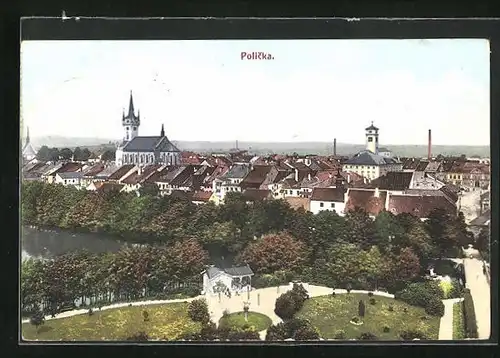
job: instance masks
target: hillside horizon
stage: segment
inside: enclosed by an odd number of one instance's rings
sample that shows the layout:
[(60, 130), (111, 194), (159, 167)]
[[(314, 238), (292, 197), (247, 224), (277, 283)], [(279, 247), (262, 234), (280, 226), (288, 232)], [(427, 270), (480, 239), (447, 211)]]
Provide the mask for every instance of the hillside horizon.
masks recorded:
[[(290, 153), (307, 154), (329, 155), (333, 154), (333, 142), (269, 142), (247, 141), (238, 141), (238, 149), (243, 150), (247, 150), (252, 153), (259, 154), (269, 154), (273, 153), (280, 154)], [(44, 145), (51, 147), (66, 147), (70, 148), (81, 147), (86, 147), (90, 149), (97, 147), (113, 147), (119, 140), (107, 138), (93, 138), (50, 136), (44, 136), (40, 137), (31, 137), (31, 144), (37, 149)], [(432, 154), (435, 156), (439, 154), (453, 156), (459, 156), (463, 154), (469, 157), (471, 156), (490, 157), (490, 145), (479, 146), (457, 145), (441, 145), (437, 144), (432, 146)], [(235, 148), (236, 141), (179, 141), (171, 140), (182, 150), (200, 152), (207, 152), (228, 151)], [(409, 156), (422, 157), (427, 156), (427, 145), (400, 145), (382, 144), (381, 147), (387, 148), (393, 152), (395, 156)], [(337, 155), (352, 155), (366, 148), (364, 144), (336, 142)]]

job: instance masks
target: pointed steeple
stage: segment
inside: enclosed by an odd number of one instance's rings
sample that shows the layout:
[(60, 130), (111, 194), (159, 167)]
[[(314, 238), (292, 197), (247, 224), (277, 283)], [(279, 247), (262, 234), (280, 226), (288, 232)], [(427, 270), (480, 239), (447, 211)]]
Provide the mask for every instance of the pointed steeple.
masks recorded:
[(128, 113), (128, 117), (131, 118), (135, 117), (135, 113), (134, 109), (133, 98), (132, 91), (130, 91), (129, 109)]
[(160, 135), (161, 137), (165, 137), (164, 124), (162, 124), (161, 129), (161, 134)]
[(29, 127), (27, 126), (26, 141), (25, 145), (26, 143), (26, 145), (30, 143)]

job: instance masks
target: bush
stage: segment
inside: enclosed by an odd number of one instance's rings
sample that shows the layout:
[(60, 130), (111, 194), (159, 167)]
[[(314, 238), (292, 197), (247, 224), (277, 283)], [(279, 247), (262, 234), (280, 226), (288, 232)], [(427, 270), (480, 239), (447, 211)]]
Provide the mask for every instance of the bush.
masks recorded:
[(259, 333), (255, 331), (245, 330), (230, 330), (227, 339), (231, 341), (235, 341), (256, 340), (260, 340), (260, 338)]
[(442, 300), (444, 297), (444, 293), (442, 289), (436, 281), (426, 281), (420, 282), (412, 283), (402, 290), (395, 293), (395, 299), (400, 300), (407, 303), (411, 305), (425, 308), (427, 306), (427, 302), (434, 298), (435, 299)]
[(394, 309), (393, 305), (389, 305), (388, 307), (388, 311), (393, 312), (394, 310)]
[(360, 300), (358, 304), (358, 314), (360, 317), (364, 317), (365, 313), (365, 305), (363, 300)]
[(309, 322), (308, 321), (303, 319), (294, 318), (284, 322), (284, 326), (286, 330), (286, 338), (291, 338), (295, 335), (296, 331), (304, 327), (306, 327), (310, 326)]
[(425, 307), (425, 312), (430, 315), (441, 317), (444, 315), (444, 311), (445, 309), (442, 300), (432, 297), (427, 303)]
[(210, 321), (209, 322), (203, 325), (200, 331), (200, 336), (201, 340), (211, 341), (216, 339), (219, 338), (217, 328), (214, 322)]
[(403, 340), (410, 340), (419, 339), (423, 340), (428, 338), (421, 332), (416, 330), (405, 330), (400, 333), (400, 338)]
[(362, 333), (358, 338), (360, 340), (366, 340), (371, 341), (378, 340), (378, 337), (375, 335), (369, 332), (364, 332), (366, 333)]
[(149, 337), (145, 332), (141, 331), (126, 338), (127, 341), (149, 341)]
[(145, 310), (144, 309), (142, 313), (144, 321), (145, 322), (149, 321), (149, 313)]
[(222, 317), (227, 317), (230, 313), (228, 309), (224, 309), (222, 313)]
[(279, 323), (271, 326), (267, 329), (265, 341), (281, 341), (286, 339), (290, 337), (289, 335), (288, 337), (288, 330), (285, 324), (285, 323), (281, 322)]
[(195, 322), (207, 323), (210, 319), (210, 316), (207, 303), (205, 299), (198, 299), (190, 302), (188, 306), (188, 314), (191, 319)]
[(474, 305), (473, 304), (473, 300), (469, 289), (465, 289), (464, 292), (463, 309), (465, 328), (466, 338), (478, 338), (478, 333), (477, 324)]
[(265, 288), (269, 287), (278, 286), (290, 283), (286, 279), (285, 275), (281, 275), (280, 273), (275, 274), (271, 275), (272, 274), (265, 274), (257, 276), (252, 279), (252, 286), (257, 289), (260, 288)]
[(444, 276), (456, 277), (458, 274), (456, 266), (457, 266), (455, 262), (448, 260), (444, 259), (446, 260), (438, 260), (434, 262), (434, 271), (437, 275)]
[(89, 308), (88, 313), (87, 311), (88, 315), (88, 316), (92, 316), (93, 315), (93, 311), (92, 308)]
[(452, 279), (452, 287), (449, 293), (449, 298), (459, 298), (463, 297), (464, 289), (460, 283), (458, 279)]
[(204, 340), (201, 338), (201, 334), (197, 333), (190, 332), (186, 332), (179, 337), (179, 340), (193, 341), (197, 341)]
[(386, 333), (390, 332), (390, 327), (386, 325), (384, 326), (383, 327), (383, 332)]
[(342, 340), (346, 339), (346, 332), (343, 330), (339, 330), (335, 331), (334, 335), (334, 339)]
[(351, 322), (358, 323), (362, 322), (360, 321), (362, 320), (358, 317), (353, 317), (351, 320)]
[(43, 313), (39, 310), (37, 311), (33, 312), (35, 313), (30, 317), (30, 324), (34, 325), (38, 330), (38, 327), (44, 324), (45, 320)]
[(293, 339), (297, 341), (306, 341), (317, 340), (321, 339), (317, 331), (311, 325), (308, 325), (300, 327), (294, 332)]
[(277, 316), (284, 320), (291, 319), (297, 311), (296, 306), (295, 296), (290, 291), (283, 294), (276, 299), (274, 312), (275, 312)]
[(369, 291), (368, 294), (369, 297), (371, 297), (375, 294), (371, 291)]
[(375, 305), (377, 301), (376, 300), (376, 299), (372, 297), (372, 298), (369, 299), (369, 303), (372, 305)]

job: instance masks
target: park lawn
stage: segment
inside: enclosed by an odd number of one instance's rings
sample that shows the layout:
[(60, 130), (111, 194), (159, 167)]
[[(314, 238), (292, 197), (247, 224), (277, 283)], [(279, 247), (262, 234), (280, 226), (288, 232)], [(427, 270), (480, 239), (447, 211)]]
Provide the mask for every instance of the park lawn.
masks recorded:
[[(146, 332), (151, 339), (174, 340), (184, 333), (189, 332), (199, 332), (201, 328), (200, 324), (192, 321), (187, 314), (187, 303), (179, 303), (159, 304), (144, 306), (130, 306), (99, 311), (95, 310), (93, 315), (83, 314), (64, 318), (47, 320), (39, 329), (38, 335), (35, 327), (28, 323), (22, 323), (22, 334), (24, 339), (46, 341), (56, 340), (69, 341), (92, 341), (115, 340), (124, 340), (128, 337), (141, 331)], [(145, 322), (142, 313), (145, 309), (149, 315), (149, 321)]]
[[(321, 296), (308, 299), (301, 310), (296, 314), (296, 318), (308, 319), (313, 326), (317, 328), (322, 338), (329, 339), (334, 339), (336, 331), (343, 330), (347, 339), (356, 338), (362, 333), (369, 332), (375, 335), (381, 340), (400, 340), (399, 333), (405, 330), (418, 330), (430, 339), (438, 339), (440, 318), (426, 314), (423, 308), (411, 306), (403, 302), (386, 297), (374, 296), (377, 304), (371, 305), (367, 294), (352, 293), (348, 294), (338, 294), (334, 296)], [(357, 326), (350, 323), (353, 317), (358, 317), (358, 304), (360, 300), (365, 300), (365, 316), (362, 320), (365, 324)], [(389, 332), (383, 332), (384, 325), (389, 327)], [(394, 307), (394, 311), (387, 310), (390, 305)], [(407, 308), (407, 313), (402, 309)]]
[(461, 340), (466, 338), (465, 335), (465, 326), (463, 312), (462, 308), (463, 304), (463, 302), (458, 302), (453, 305), (453, 340)]
[(243, 311), (239, 312), (232, 313), (224, 317), (219, 320), (219, 327), (227, 327), (238, 328), (242, 329), (246, 325), (251, 326), (249, 327), (258, 332), (266, 329), (272, 325), (272, 320), (267, 316), (263, 314), (255, 312), (248, 312), (248, 323), (245, 319), (245, 315)]

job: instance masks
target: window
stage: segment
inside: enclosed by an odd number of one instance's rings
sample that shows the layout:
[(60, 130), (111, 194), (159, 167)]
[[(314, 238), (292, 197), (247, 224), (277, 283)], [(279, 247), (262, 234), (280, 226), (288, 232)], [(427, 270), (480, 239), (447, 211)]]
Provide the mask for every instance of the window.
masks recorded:
[(126, 130), (129, 131), (130, 127), (129, 128), (127, 125)]
[(373, 142), (373, 137), (369, 136), (371, 137), (368, 137), (368, 140), (367, 138), (368, 142)]
[(324, 207), (324, 203), (322, 202), (320, 202), (320, 207)]
[(136, 131), (137, 129), (137, 127), (133, 127), (133, 130)]
[(331, 203), (331, 208), (334, 208), (335, 206), (335, 204), (333, 203)]

